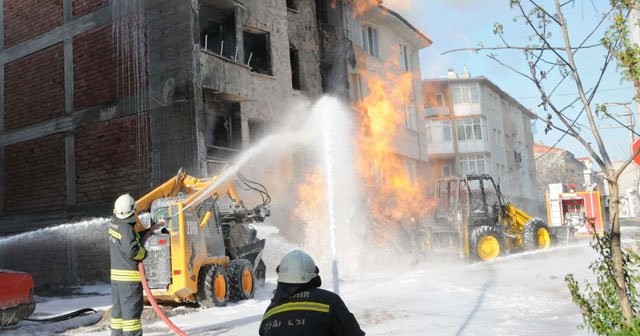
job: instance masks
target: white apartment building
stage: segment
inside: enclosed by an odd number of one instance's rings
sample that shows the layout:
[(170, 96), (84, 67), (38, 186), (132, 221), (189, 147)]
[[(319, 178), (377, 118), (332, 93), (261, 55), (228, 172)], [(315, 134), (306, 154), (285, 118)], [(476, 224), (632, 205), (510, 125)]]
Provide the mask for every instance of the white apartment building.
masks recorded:
[(458, 76), (451, 69), (447, 78), (441, 79), (428, 79), (423, 81), (423, 91), (425, 104), (424, 117), (426, 121), (427, 153), (432, 165), (432, 173), (437, 176), (460, 175), (479, 173), (490, 174), (500, 185), (502, 191), (506, 198), (525, 208), (530, 205), (533, 210), (537, 197), (537, 189), (535, 164), (533, 152), (533, 139), (531, 122), (535, 115), (485, 77), (472, 77), (466, 72)]
[(402, 157), (408, 172), (414, 180), (425, 171), (428, 158), (426, 154), (426, 148), (425, 120), (420, 116), (423, 104), (423, 97), (421, 93), (421, 77), (418, 51), (421, 49), (430, 46), (433, 42), (397, 13), (381, 5), (373, 7), (358, 16), (352, 9), (345, 5), (343, 14), (345, 34), (346, 38), (352, 42), (353, 58), (348, 68), (349, 98), (354, 105), (368, 95), (369, 90), (365, 74), (372, 74), (380, 78), (399, 78), (402, 74), (411, 73), (412, 80), (409, 97), (405, 99), (395, 99), (391, 97), (395, 105), (393, 109), (403, 115), (394, 135), (392, 143), (392, 151)]

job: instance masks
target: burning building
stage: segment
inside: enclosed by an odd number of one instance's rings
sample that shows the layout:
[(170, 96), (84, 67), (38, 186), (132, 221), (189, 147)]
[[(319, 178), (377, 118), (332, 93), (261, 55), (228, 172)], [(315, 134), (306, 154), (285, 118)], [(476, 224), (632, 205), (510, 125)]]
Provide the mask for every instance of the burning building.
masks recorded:
[[(0, 234), (26, 231), (76, 218), (109, 216), (114, 198), (126, 191), (137, 197), (183, 168), (195, 176), (213, 175), (283, 119), (284, 113), (297, 98), (316, 99), (326, 92), (352, 104), (359, 129), (362, 159), (359, 170), (371, 190), (394, 192), (398, 198), (388, 204), (373, 200), (374, 214), (391, 223), (410, 217), (400, 209), (408, 203), (417, 208), (422, 190), (418, 187), (426, 162), (424, 123), (417, 113), (421, 108), (418, 51), (432, 42), (398, 14), (380, 5), (380, 1), (292, 0), (155, 0), (151, 1), (111, 0), (71, 1), (8, 0), (0, 2), (3, 15), (0, 49), (0, 107)], [(78, 267), (107, 268), (102, 265), (81, 263), (76, 239), (60, 241), (45, 262), (59, 266), (40, 280), (56, 283), (83, 280)], [(8, 250), (0, 254), (3, 265), (17, 258)], [(375, 163), (368, 170), (364, 168), (367, 156)], [(92, 249), (106, 249), (106, 245), (92, 244)]]

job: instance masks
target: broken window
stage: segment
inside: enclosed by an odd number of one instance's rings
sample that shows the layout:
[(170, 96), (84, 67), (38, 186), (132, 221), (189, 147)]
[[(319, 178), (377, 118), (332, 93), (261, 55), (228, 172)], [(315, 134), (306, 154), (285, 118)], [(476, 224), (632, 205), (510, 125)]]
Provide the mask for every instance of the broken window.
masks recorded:
[(268, 75), (272, 75), (270, 50), (269, 33), (255, 30), (245, 31), (243, 32), (245, 64), (250, 67), (252, 72), (255, 72)]
[[(220, 150), (227, 149), (241, 149), (242, 145), (241, 119), (240, 112), (240, 104), (233, 102), (208, 102), (206, 124), (207, 132), (205, 138), (206, 145), (216, 147)], [(226, 156), (218, 154), (213, 156)]]
[(235, 11), (233, 7), (226, 8), (209, 5), (201, 5), (199, 13), (200, 39), (200, 44), (202, 48), (224, 57), (231, 59), (236, 60), (237, 56), (237, 51), (235, 27)]
[(249, 138), (250, 144), (254, 145), (255, 144), (265, 136), (267, 127), (267, 122), (259, 120), (249, 120), (248, 122), (249, 134)]
[(286, 0), (286, 4), (287, 8), (293, 10), (297, 10), (297, 0)]
[(291, 74), (292, 82), (292, 88), (296, 90), (301, 90), (300, 72), (300, 68), (299, 55), (298, 50), (291, 44), (289, 49), (290, 53)]

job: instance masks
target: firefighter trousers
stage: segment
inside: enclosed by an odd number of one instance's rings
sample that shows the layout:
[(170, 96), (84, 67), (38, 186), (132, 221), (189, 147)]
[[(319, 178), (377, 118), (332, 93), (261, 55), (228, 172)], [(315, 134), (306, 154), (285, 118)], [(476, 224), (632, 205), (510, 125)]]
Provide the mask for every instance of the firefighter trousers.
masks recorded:
[(143, 309), (143, 290), (141, 282), (112, 282), (112, 302), (111, 333), (112, 336), (138, 336), (142, 335), (142, 326), (140, 317)]

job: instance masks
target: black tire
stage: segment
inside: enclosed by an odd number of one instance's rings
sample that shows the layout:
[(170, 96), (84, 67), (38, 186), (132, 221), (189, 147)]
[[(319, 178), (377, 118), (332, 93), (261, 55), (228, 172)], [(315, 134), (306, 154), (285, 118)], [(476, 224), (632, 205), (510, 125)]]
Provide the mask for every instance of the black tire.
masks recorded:
[(229, 282), (224, 267), (220, 265), (205, 265), (200, 269), (197, 298), (200, 305), (204, 307), (210, 307), (214, 306), (221, 307), (227, 305), (229, 298)]
[(551, 241), (551, 236), (549, 228), (545, 222), (538, 218), (533, 218), (525, 223), (522, 234), (523, 246), (525, 250), (543, 250), (549, 248)]
[(229, 285), (230, 291), (230, 301), (235, 302), (253, 298), (255, 291), (255, 282), (256, 284), (252, 263), (246, 259), (237, 259), (231, 261), (228, 268), (228, 272), (230, 281)]
[(266, 275), (266, 266), (262, 259), (261, 258), (258, 262), (257, 266), (254, 273), (254, 277), (258, 286), (263, 287), (265, 283)]
[(473, 260), (488, 261), (492, 260), (503, 254), (504, 248), (504, 242), (501, 231), (495, 226), (484, 225), (475, 228), (471, 233), (470, 238), (470, 256)]

